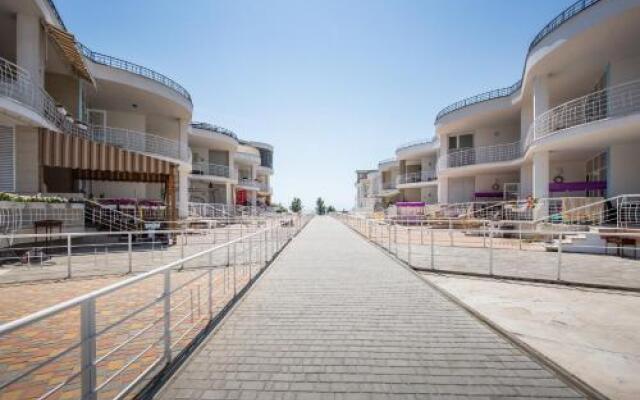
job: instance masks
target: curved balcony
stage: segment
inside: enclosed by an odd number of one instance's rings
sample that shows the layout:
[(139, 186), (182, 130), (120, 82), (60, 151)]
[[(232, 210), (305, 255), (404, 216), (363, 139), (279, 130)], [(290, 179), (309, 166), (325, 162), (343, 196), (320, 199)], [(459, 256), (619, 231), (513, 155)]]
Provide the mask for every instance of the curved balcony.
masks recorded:
[(480, 164), (509, 161), (520, 158), (522, 155), (520, 140), (518, 142), (471, 148), (454, 151), (447, 154), (443, 154), (440, 158), (438, 162), (440, 169), (452, 168)]
[(394, 157), (380, 161), (378, 164), (379, 169), (383, 169), (393, 167), (398, 165), (398, 160)]
[(479, 103), (499, 98), (510, 96), (521, 88), (522, 81), (520, 80), (508, 87), (496, 89), (463, 99), (463, 100), (451, 104), (440, 111), (436, 117), (436, 123), (444, 116), (450, 113), (469, 106)]
[(271, 193), (271, 188), (268, 183), (261, 182), (257, 181), (258, 185), (258, 191), (262, 193)]
[(254, 179), (248, 178), (240, 178), (238, 179), (238, 183), (237, 185), (242, 188), (247, 190), (251, 190), (255, 191), (260, 190), (261, 186), (261, 182), (258, 181)]
[(235, 152), (233, 158), (234, 156), (234, 160), (243, 163), (254, 165), (259, 165), (261, 161), (260, 156), (259, 156), (255, 154), (243, 152)]
[[(579, 0), (574, 3), (565, 9), (541, 29), (535, 36), (529, 46), (525, 59), (525, 63), (530, 54), (533, 50), (542, 40), (561, 26), (566, 22), (595, 4), (602, 0)], [(510, 96), (521, 88), (522, 83), (521, 79), (509, 87), (492, 90), (476, 95), (451, 104), (440, 111), (437, 115), (435, 121), (436, 123), (444, 116), (455, 111), (475, 104), (495, 99)], [(523, 69), (523, 77), (524, 75), (524, 67)]]
[(525, 148), (543, 139), (562, 133), (566, 129), (594, 122), (616, 117), (620, 117), (640, 112), (640, 80), (630, 82), (607, 88), (569, 101), (553, 108), (538, 116), (530, 127), (525, 142)]
[(77, 42), (77, 45), (84, 57), (95, 63), (103, 65), (129, 72), (157, 82), (166, 87), (176, 92), (187, 100), (192, 104), (192, 100), (188, 91), (182, 86), (170, 78), (162, 74), (143, 66), (115, 57), (96, 52), (93, 51), (81, 43)]
[(228, 129), (215, 125), (203, 122), (194, 122), (190, 124), (192, 128), (203, 130), (227, 136), (237, 141), (238, 139), (237, 135), (232, 131)]
[(423, 171), (417, 172), (407, 173), (403, 175), (398, 176), (398, 185), (414, 184), (419, 183), (432, 182), (437, 179), (437, 175), (436, 171)]
[(95, 126), (89, 126), (79, 121), (75, 121), (71, 118), (65, 112), (48, 93), (33, 83), (27, 71), (5, 59), (0, 58), (0, 96), (5, 96), (19, 103), (36, 114), (53, 129), (68, 134), (84, 138), (92, 141), (109, 144), (130, 151), (156, 155), (173, 159), (185, 161), (190, 158), (188, 147), (180, 145), (178, 141), (147, 133), (118, 128)]
[(230, 178), (231, 174), (229, 166), (202, 162), (192, 163), (192, 168), (191, 175), (203, 175), (219, 177), (226, 178)]

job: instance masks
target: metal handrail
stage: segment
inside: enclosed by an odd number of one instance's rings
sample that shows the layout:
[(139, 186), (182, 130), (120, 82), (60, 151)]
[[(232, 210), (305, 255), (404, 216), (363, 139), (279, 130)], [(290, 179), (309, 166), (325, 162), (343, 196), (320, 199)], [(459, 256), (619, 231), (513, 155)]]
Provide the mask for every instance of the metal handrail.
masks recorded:
[(229, 166), (203, 162), (193, 162), (192, 165), (192, 174), (199, 174), (215, 176), (224, 177), (228, 178), (231, 177), (231, 172)]
[(599, 90), (566, 102), (555, 107), (538, 116), (534, 121), (527, 132), (526, 145), (529, 146), (537, 141), (569, 128), (613, 117), (623, 116), (628, 114), (640, 112), (640, 79)]
[(396, 151), (398, 151), (413, 147), (424, 145), (428, 145), (437, 143), (439, 141), (437, 135), (436, 137), (429, 139), (424, 139), (416, 140), (408, 142), (402, 144), (397, 147)]
[(205, 130), (216, 133), (222, 134), (232, 138), (238, 140), (237, 135), (232, 131), (228, 129), (215, 125), (204, 122), (192, 122), (191, 127), (198, 129)]
[(381, 165), (390, 164), (394, 164), (398, 162), (398, 160), (394, 157), (390, 157), (392, 158), (389, 158), (379, 161), (378, 165), (381, 166)]
[(260, 156), (259, 156), (255, 154), (243, 152), (239, 151), (234, 153), (234, 160), (244, 161), (245, 162), (253, 164), (260, 164), (261, 160)]
[(76, 43), (83, 56), (95, 63), (108, 66), (132, 73), (157, 82), (173, 90), (189, 101), (192, 105), (192, 100), (188, 91), (182, 86), (170, 78), (153, 70), (135, 63), (115, 57), (93, 51), (86, 46), (79, 42)]
[(437, 172), (434, 170), (430, 170), (426, 171), (414, 172), (404, 174), (398, 176), (398, 184), (405, 184), (425, 182), (429, 182), (433, 181), (437, 179)]
[[(57, 304), (13, 321), (0, 325), (0, 338), (25, 328), (74, 308), (80, 308), (80, 340), (43, 360), (34, 360), (36, 366), (30, 366), (16, 375), (4, 380), (0, 385), (0, 393), (8, 387), (35, 373), (42, 368), (79, 349), (79, 371), (71, 372), (68, 377), (40, 396), (46, 399), (79, 378), (81, 399), (97, 399), (97, 393), (109, 382), (124, 371), (150, 349), (158, 344), (163, 343), (163, 349), (158, 357), (152, 361), (150, 366), (131, 379), (122, 390), (112, 398), (120, 399), (125, 396), (161, 362), (168, 363), (172, 361), (176, 345), (186, 336), (185, 332), (175, 340), (171, 339), (176, 327), (191, 317), (189, 332), (198, 326), (203, 320), (215, 318), (212, 299), (213, 269), (207, 268), (197, 276), (179, 284), (172, 283), (171, 272), (177, 268), (182, 268), (185, 264), (203, 257), (211, 257), (212, 253), (222, 249), (234, 248), (233, 296), (230, 301), (235, 300), (242, 291), (236, 291), (235, 272), (236, 245), (247, 246), (258, 245), (258, 269), (265, 269), (268, 263), (289, 240), (306, 225), (311, 217), (305, 216), (290, 216), (291, 224), (284, 225), (279, 223), (209, 248), (178, 260), (91, 292)], [(160, 296), (132, 307), (128, 314), (98, 329), (96, 322), (98, 315), (97, 307), (99, 299), (158, 275), (164, 276), (160, 283), (162, 290)], [(161, 336), (131, 359), (126, 361), (123, 366), (100, 382), (96, 380), (98, 364), (149, 329), (158, 324), (162, 332)], [(171, 298), (176, 292), (202, 278), (206, 278), (208, 287), (208, 311), (195, 322), (193, 316), (193, 309), (175, 323), (172, 322), (172, 315), (181, 303), (174, 304)], [(151, 323), (132, 335), (127, 335), (111, 349), (97, 357), (96, 344), (102, 335), (118, 325), (152, 306), (159, 304), (163, 309), (161, 316), (153, 319)], [(255, 277), (249, 268), (248, 279), (243, 285), (248, 286)], [(201, 303), (198, 296), (198, 311)]]
[[(526, 60), (535, 47), (546, 37), (562, 25), (569, 20), (600, 1), (601, 0), (578, 0), (564, 10), (541, 29), (536, 35), (530, 44), (525, 59), (525, 67), (526, 65)], [(510, 96), (521, 88), (522, 82), (522, 78), (509, 87), (493, 90), (469, 97), (454, 103), (442, 109), (437, 115), (435, 121), (436, 123), (444, 116), (452, 112), (471, 105), (498, 98)], [(524, 67), (522, 75), (524, 78)]]
[(186, 145), (181, 145), (177, 141), (157, 135), (120, 128), (96, 126), (91, 126), (75, 121), (60, 110), (56, 102), (43, 88), (39, 87), (31, 80), (28, 72), (10, 61), (0, 57), (0, 95), (6, 96), (23, 104), (34, 111), (62, 132), (93, 141), (111, 144), (131, 151), (155, 154), (184, 161), (189, 159), (190, 153)]
[(522, 154), (522, 147), (519, 140), (517, 142), (470, 148), (453, 151), (449, 153), (442, 153), (438, 161), (439, 169), (441, 169), (486, 163), (508, 161), (514, 160), (520, 158)]

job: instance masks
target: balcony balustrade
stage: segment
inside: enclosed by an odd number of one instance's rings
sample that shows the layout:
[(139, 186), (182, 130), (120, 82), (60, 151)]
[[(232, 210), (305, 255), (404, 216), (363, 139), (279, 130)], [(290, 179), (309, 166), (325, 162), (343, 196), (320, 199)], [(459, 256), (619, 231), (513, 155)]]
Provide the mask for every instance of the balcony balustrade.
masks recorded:
[(144, 153), (185, 161), (189, 159), (190, 155), (188, 148), (177, 141), (152, 134), (119, 128), (96, 126), (90, 126), (84, 123), (75, 121), (60, 110), (56, 102), (45, 90), (34, 83), (31, 79), (28, 72), (17, 65), (3, 58), (0, 58), (0, 96), (5, 96), (27, 107), (62, 132), (93, 141), (113, 145), (129, 151)]
[(261, 160), (259, 156), (255, 154), (242, 152), (237, 152), (235, 153), (234, 154), (234, 160), (241, 162), (250, 164), (255, 165), (259, 165)]
[(166, 87), (176, 92), (190, 103), (192, 103), (191, 97), (188, 91), (178, 83), (164, 75), (146, 67), (118, 58), (93, 51), (81, 43), (77, 43), (79, 49), (84, 57), (95, 63), (115, 68), (129, 72), (157, 82)]
[(566, 129), (614, 117), (619, 117), (640, 112), (640, 79), (623, 84), (614, 86), (571, 100), (553, 108), (538, 116), (530, 127), (525, 142), (525, 147), (545, 138), (561, 133)]
[(192, 174), (197, 175), (205, 175), (229, 178), (231, 177), (230, 169), (228, 166), (202, 162), (192, 163)]
[(437, 176), (436, 171), (422, 171), (420, 172), (415, 172), (407, 173), (398, 177), (398, 184), (408, 184), (415, 183), (428, 182), (436, 180)]
[(509, 161), (519, 158), (522, 154), (520, 141), (511, 143), (502, 144), (458, 150), (442, 155), (439, 159), (439, 168), (444, 169), (448, 168), (487, 163)]

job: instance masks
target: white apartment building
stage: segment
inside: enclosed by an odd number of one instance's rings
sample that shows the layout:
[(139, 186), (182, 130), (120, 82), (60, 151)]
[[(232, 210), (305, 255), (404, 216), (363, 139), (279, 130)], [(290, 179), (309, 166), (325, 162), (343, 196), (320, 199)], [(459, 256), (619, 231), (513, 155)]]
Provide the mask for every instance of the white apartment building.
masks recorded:
[(191, 124), (193, 107), (191, 96), (179, 83), (147, 67), (95, 51), (81, 44), (67, 29), (53, 2), (36, 0), (0, 0), (0, 192), (27, 194), (37, 193), (99, 199), (133, 198), (160, 202), (167, 206), (171, 219), (187, 217), (189, 199), (195, 196), (207, 202), (223, 202), (227, 204), (269, 204), (271, 195), (272, 147), (267, 144), (246, 142), (204, 126)]
[[(397, 162), (400, 176), (397, 200), (430, 202), (433, 197), (440, 203), (478, 202), (515, 199), (561, 197), (611, 197), (623, 194), (640, 193), (640, 157), (640, 73), (640, 0), (591, 0), (577, 2), (554, 18), (535, 36), (529, 47), (524, 63), (522, 79), (510, 86), (474, 96), (449, 105), (436, 115), (435, 140), (399, 147), (394, 160), (387, 161), (384, 166)], [(434, 171), (428, 164), (433, 161), (433, 154), (437, 154), (437, 165)]]
[(199, 203), (210, 203), (232, 205), (255, 205), (267, 206), (271, 204), (271, 185), (270, 180), (273, 173), (273, 146), (264, 143), (243, 141), (239, 139), (235, 133), (227, 129), (206, 123), (192, 123), (188, 142), (192, 153), (192, 169), (189, 178), (189, 201)]

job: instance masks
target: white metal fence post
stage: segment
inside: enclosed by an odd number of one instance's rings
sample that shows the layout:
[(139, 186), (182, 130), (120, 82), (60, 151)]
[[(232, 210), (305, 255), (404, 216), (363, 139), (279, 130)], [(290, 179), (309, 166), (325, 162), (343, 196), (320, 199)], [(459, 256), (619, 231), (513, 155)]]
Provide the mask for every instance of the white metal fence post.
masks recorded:
[(411, 265), (411, 230), (410, 226), (407, 226), (407, 254), (408, 252), (407, 258), (408, 264)]
[(128, 272), (131, 273), (132, 273), (133, 266), (132, 257), (132, 234), (130, 233), (128, 233)]
[(89, 298), (81, 304), (81, 372), (80, 370), (81, 396), (82, 400), (97, 400), (96, 386), (97, 378), (95, 360), (96, 362), (96, 321), (95, 298)]
[(435, 263), (434, 244), (434, 232), (433, 228), (431, 229), (430, 230), (430, 250), (431, 248), (430, 255), (430, 263), (431, 269), (435, 269)]
[(72, 276), (72, 245), (71, 236), (69, 233), (67, 236), (67, 278), (71, 278)]
[(489, 235), (489, 241), (490, 246), (489, 247), (489, 275), (493, 275), (494, 260), (493, 257), (493, 237), (494, 233), (492, 228), (490, 228)]
[(163, 333), (164, 355), (165, 361), (167, 364), (171, 362), (172, 357), (171, 346), (171, 282), (170, 275), (171, 271), (169, 268), (164, 274), (163, 303)]
[(562, 233), (558, 233), (558, 250), (557, 269), (557, 273), (556, 280), (561, 280), (561, 276), (562, 256)]
[(209, 267), (207, 281), (208, 279), (208, 288), (207, 305), (210, 321), (213, 317), (213, 270)]

